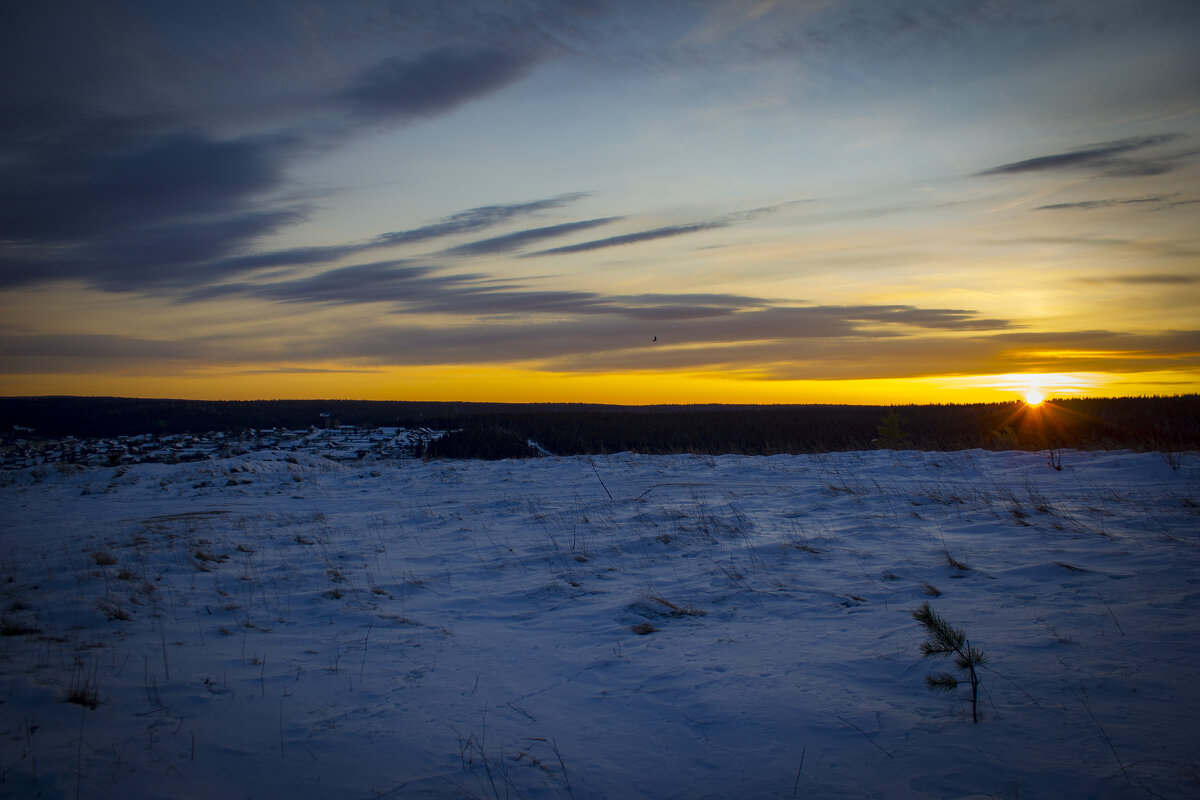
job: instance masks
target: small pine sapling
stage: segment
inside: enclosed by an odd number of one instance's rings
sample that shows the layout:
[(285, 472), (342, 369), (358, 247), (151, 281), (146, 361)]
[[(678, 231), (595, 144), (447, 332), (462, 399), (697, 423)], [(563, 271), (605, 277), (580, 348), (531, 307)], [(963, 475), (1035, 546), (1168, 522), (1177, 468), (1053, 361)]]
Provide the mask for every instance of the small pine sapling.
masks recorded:
[(897, 450), (909, 449), (912, 445), (907, 433), (903, 432), (901, 428), (902, 420), (893, 408), (887, 416), (883, 418), (877, 428), (877, 437), (871, 441), (877, 448)]
[[(958, 670), (967, 672), (971, 693), (972, 712), (973, 722), (978, 722), (978, 689), (980, 681), (976, 667), (987, 663), (983, 651), (971, 645), (963, 630), (952, 626), (930, 608), (928, 600), (912, 612), (913, 617), (926, 630), (927, 638), (920, 646), (922, 657), (945, 656), (954, 656), (954, 663)], [(951, 691), (957, 688), (961, 681), (948, 671), (926, 675), (927, 688)]]

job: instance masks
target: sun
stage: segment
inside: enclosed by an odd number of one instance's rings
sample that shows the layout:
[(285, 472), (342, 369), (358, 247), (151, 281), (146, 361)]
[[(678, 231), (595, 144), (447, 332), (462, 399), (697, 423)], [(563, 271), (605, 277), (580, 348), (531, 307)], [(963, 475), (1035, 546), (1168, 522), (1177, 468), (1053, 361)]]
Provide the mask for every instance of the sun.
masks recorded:
[(1027, 405), (1035, 407), (1038, 406), (1044, 402), (1045, 398), (1043, 394), (1040, 390), (1030, 388), (1024, 394), (1024, 400)]

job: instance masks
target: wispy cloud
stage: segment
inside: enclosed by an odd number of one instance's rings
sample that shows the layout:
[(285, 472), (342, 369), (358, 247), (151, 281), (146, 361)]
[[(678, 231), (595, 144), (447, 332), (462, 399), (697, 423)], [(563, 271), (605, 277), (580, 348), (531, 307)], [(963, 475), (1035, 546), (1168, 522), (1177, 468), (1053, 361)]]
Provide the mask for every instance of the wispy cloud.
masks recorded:
[(456, 213), (434, 223), (412, 229), (384, 233), (374, 237), (369, 246), (389, 246), (418, 243), (444, 237), (477, 232), (520, 217), (543, 211), (561, 208), (587, 196), (586, 193), (577, 192), (529, 202), (481, 206)]
[(1111, 177), (1153, 176), (1170, 172), (1195, 155), (1196, 150), (1181, 153), (1146, 155), (1142, 151), (1168, 144), (1181, 138), (1180, 133), (1133, 137), (1089, 145), (1075, 150), (1032, 158), (993, 167), (977, 173), (978, 176), (1004, 175), (1086, 169)]
[(1158, 274), (1134, 274), (1105, 277), (1096, 277), (1082, 278), (1081, 282), (1095, 284), (1105, 284), (1146, 285), (1150, 286), (1161, 285), (1187, 285), (1200, 283), (1200, 276), (1190, 275), (1160, 273)]
[(834, 348), (845, 364), (866, 358), (881, 342), (927, 341), (930, 330), (971, 336), (1012, 327), (1005, 321), (983, 319), (970, 311), (894, 306), (772, 306), (760, 299), (757, 306), (734, 308), (743, 298), (708, 298), (710, 308), (722, 312), (703, 317), (645, 319), (636, 313), (637, 308), (664, 310), (697, 305), (695, 296), (594, 297), (590, 312), (479, 319), (469, 325), (445, 326), (407, 324), (401, 316), (394, 326), (382, 320), (350, 336), (298, 337), (287, 346), (296, 360), (338, 359), (355, 363), (398, 365), (535, 362), (545, 368), (589, 372), (715, 367), (724, 368), (744, 357), (743, 368), (763, 369), (762, 354), (791, 361)]
[[(441, 238), (477, 232), (544, 211), (560, 209), (585, 197), (586, 193), (570, 193), (532, 201), (475, 207), (420, 227), (381, 234), (365, 242), (250, 252), (257, 241), (308, 218), (305, 206), (258, 207), (252, 196), (254, 187), (264, 194), (280, 185), (283, 177), (260, 166), (256, 182), (241, 175), (223, 194), (199, 178), (160, 192), (158, 185), (146, 190), (159, 202), (146, 198), (144, 209), (103, 208), (106, 193), (120, 179), (121, 162), (106, 165), (91, 187), (85, 176), (69, 175), (62, 182), (79, 186), (76, 194), (43, 185), (36, 189), (0, 188), (0, 236), (8, 235), (7, 245), (0, 249), (0, 287), (11, 288), (64, 280), (79, 280), (97, 288), (117, 292), (157, 292), (178, 287), (198, 289), (266, 270), (328, 264), (376, 249), (429, 242)], [(451, 249), (457, 254), (503, 252), (529, 242), (602, 225), (608, 218), (534, 229)], [(184, 156), (203, 160), (207, 152), (213, 159), (203, 164), (217, 173), (252, 166), (255, 157), (268, 160), (273, 156), (235, 147), (232, 165), (224, 162), (230, 151), (200, 147)], [(100, 210), (76, 210), (90, 200)], [(187, 170), (189, 174), (203, 169), (194, 165)], [(31, 174), (23, 183), (37, 184)]]
[(518, 81), (538, 60), (531, 51), (494, 42), (484, 46), (443, 46), (405, 57), (394, 57), (365, 68), (330, 96), (310, 96), (311, 118), (324, 120), (260, 134), (218, 135), (181, 112), (98, 112), (79, 102), (39, 103), (0, 89), (0, 104), (7, 126), (0, 138), (0, 161), (6, 169), (0, 188), (0, 287), (10, 288), (73, 279), (109, 291), (155, 291), (163, 286), (201, 285), (271, 267), (326, 263), (366, 249), (479, 231), (526, 214), (561, 207), (583, 196), (572, 194), (522, 204), (481, 206), (424, 227), (384, 234), (369, 243), (253, 253), (259, 241), (308, 219), (312, 205), (288, 198), (288, 170), (302, 157), (351, 137), (365, 121), (388, 125), (441, 114)]
[(283, 186), (285, 166), (303, 147), (292, 135), (248, 136), (222, 139), (189, 129), (180, 121), (160, 115), (122, 116), (88, 113), (76, 108), (62, 108), (15, 120), (10, 135), (0, 139), (0, 158), (7, 170), (0, 192), (0, 286), (11, 287), (72, 278), (108, 289), (125, 290), (173, 281), (194, 264), (235, 255), (257, 240), (304, 218), (304, 209), (293, 204), (263, 204), (267, 197)]
[(449, 255), (479, 255), (503, 253), (517, 250), (534, 242), (549, 238), (553, 238), (604, 225), (621, 220), (624, 217), (606, 217), (529, 229), (473, 242), (449, 248), (443, 252)]
[(524, 257), (533, 257), (577, 253), (650, 241), (706, 231), (727, 227), (731, 223), (722, 221), (668, 226), (569, 245), (528, 253)]
[[(1200, 367), (1200, 331), (1174, 331), (1158, 334), (1134, 334), (1101, 330), (1054, 332), (963, 331), (961, 337), (931, 336), (917, 328), (904, 335), (883, 334), (863, 321), (865, 317), (889, 318), (895, 308), (809, 306), (779, 314), (779, 308), (747, 312), (717, 328), (660, 328), (659, 342), (652, 342), (651, 329), (604, 315), (534, 323), (497, 320), (459, 327), (371, 324), (352, 332), (292, 332), (287, 336), (264, 341), (240, 336), (209, 337), (203, 342), (178, 342), (114, 336), (25, 335), (0, 340), (0, 367), (10, 372), (51, 373), (66, 368), (89, 370), (118, 365), (129, 369), (163, 363), (229, 364), (236, 373), (328, 372), (305, 364), (336, 362), (345, 366), (334, 371), (369, 372), (389, 367), (443, 364), (520, 364), (530, 368), (595, 374), (609, 372), (717, 371), (725, 375), (764, 380), (823, 380), (912, 377), (995, 372), (1080, 371), (1131, 373), (1152, 370), (1186, 373)], [(780, 329), (777, 322), (790, 315), (793, 327)], [(793, 324), (809, 316), (811, 324)], [(832, 327), (838, 335), (821, 335)], [(927, 311), (913, 308), (919, 318)], [(707, 330), (700, 338), (688, 335)]]
[(619, 316), (650, 321), (711, 318), (770, 304), (765, 299), (726, 294), (689, 293), (679, 294), (606, 295), (587, 291), (546, 290), (484, 274), (441, 274), (437, 267), (395, 260), (336, 268), (304, 278), (257, 283), (228, 283), (195, 289), (182, 296), (184, 302), (201, 302), (233, 297), (246, 297), (280, 303), (326, 305), (386, 305), (394, 313), (436, 313), (466, 316), (595, 315)]
[(495, 91), (523, 77), (537, 60), (529, 52), (491, 47), (462, 47), (444, 46), (410, 57), (392, 57), (368, 69), (340, 94), (340, 98), (358, 115), (368, 119), (403, 119), (444, 113), (468, 101)]
[(1126, 198), (1115, 198), (1058, 203), (1038, 206), (1032, 210), (1090, 210), (1115, 206), (1134, 205), (1153, 205), (1158, 206), (1168, 202), (1170, 198), (1179, 196), (1176, 194)]
[(0, 368), (6, 372), (32, 374), (70, 370), (89, 371), (102, 364), (107, 369), (116, 366), (171, 362), (176, 369), (201, 364), (230, 352), (228, 348), (214, 347), (210, 343), (191, 340), (178, 341), (106, 334), (31, 334), (0, 337)]

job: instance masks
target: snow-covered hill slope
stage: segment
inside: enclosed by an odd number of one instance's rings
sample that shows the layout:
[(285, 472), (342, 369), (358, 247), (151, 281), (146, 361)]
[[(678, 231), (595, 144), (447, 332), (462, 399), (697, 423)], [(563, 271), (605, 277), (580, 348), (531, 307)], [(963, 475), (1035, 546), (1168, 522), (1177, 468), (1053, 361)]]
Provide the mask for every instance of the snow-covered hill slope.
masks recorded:
[[(761, 458), (617, 456), (512, 462), (393, 462), (348, 466), (311, 455), (265, 451), (223, 461), (13, 471), (0, 476), (0, 795), (16, 797), (476, 797), (485, 798), (920, 797), (1196, 797), (1200, 787), (1200, 458), (1194, 455), (1065, 452), (1061, 472), (1048, 467), (1044, 454), (877, 452)], [(983, 651), (980, 723), (972, 724), (967, 690), (931, 692), (923, 679), (954, 664), (920, 657), (924, 632), (910, 614), (924, 600)]]

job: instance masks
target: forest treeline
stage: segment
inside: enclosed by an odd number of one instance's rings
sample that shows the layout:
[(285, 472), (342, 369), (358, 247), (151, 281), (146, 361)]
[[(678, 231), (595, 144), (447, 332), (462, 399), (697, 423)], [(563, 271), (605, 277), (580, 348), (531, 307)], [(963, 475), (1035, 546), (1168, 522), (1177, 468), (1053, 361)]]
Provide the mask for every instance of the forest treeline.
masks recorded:
[(644, 453), (765, 454), (840, 451), (878, 448), (935, 450), (1060, 448), (1160, 450), (1200, 449), (1200, 394), (1168, 397), (1085, 398), (1054, 400), (1035, 408), (1021, 402), (931, 405), (622, 406), (557, 404), (515, 404), (326, 400), (217, 401), (76, 397), (0, 398), (0, 432), (28, 429), (43, 437), (99, 437), (276, 428), (296, 429), (340, 426), (429, 428), (462, 432), (445, 438), (428, 455), (444, 457), (533, 454), (529, 441), (556, 455), (595, 454), (631, 451)]

